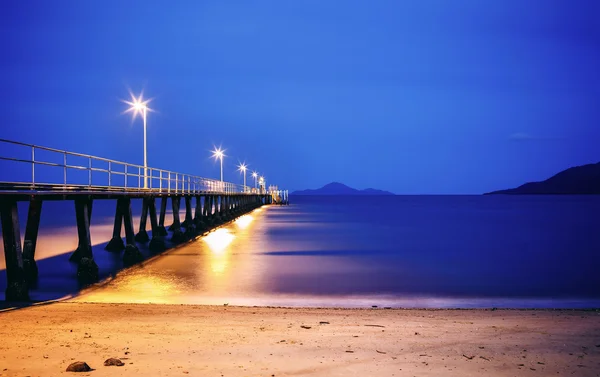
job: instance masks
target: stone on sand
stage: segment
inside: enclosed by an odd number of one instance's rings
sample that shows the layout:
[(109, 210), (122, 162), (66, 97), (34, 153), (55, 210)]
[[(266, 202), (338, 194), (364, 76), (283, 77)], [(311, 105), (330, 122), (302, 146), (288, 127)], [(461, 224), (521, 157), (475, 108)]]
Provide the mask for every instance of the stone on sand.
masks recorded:
[(66, 371), (69, 372), (88, 372), (92, 370), (88, 364), (86, 362), (82, 362), (78, 361), (71, 364), (67, 367)]
[(124, 364), (120, 359), (116, 358), (109, 358), (104, 362), (104, 366), (123, 366)]

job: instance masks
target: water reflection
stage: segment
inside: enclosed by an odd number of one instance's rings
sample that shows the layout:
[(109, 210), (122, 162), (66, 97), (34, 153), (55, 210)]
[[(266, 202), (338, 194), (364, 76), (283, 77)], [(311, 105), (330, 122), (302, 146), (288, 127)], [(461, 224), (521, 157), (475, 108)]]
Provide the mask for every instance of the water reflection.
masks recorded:
[(213, 254), (219, 254), (223, 253), (229, 244), (233, 241), (234, 237), (228, 229), (224, 228), (220, 228), (209, 234), (202, 239), (209, 247)]
[(235, 238), (228, 228), (220, 228), (204, 237), (203, 242), (209, 247), (210, 255), (210, 261), (211, 271), (216, 275), (223, 275), (227, 268), (229, 263), (230, 254), (227, 248)]
[(173, 276), (163, 276), (152, 274), (144, 273), (138, 270), (133, 273), (123, 274), (110, 283), (112, 289), (103, 289), (92, 291), (83, 297), (76, 298), (75, 301), (88, 301), (105, 303), (112, 302), (149, 303), (172, 303), (172, 297), (180, 293)]
[[(265, 268), (263, 261), (264, 257), (253, 252), (262, 241), (264, 218), (255, 221), (267, 212), (261, 211), (254, 211), (225, 226), (213, 231), (193, 242), (167, 252), (156, 259), (139, 267), (119, 273), (115, 279), (101, 287), (86, 292), (76, 299), (84, 302), (179, 303), (215, 303), (236, 302), (235, 297), (253, 297), (263, 284)], [(263, 246), (257, 248), (262, 250)]]
[(235, 223), (240, 229), (244, 229), (248, 228), (248, 227), (253, 220), (254, 219), (252, 215), (243, 215), (235, 221)]
[[(568, 198), (531, 199), (515, 198), (408, 198), (398, 197), (382, 203), (378, 198), (354, 200), (340, 198), (314, 199), (288, 208), (271, 206), (245, 216), (197, 240), (172, 250), (141, 266), (123, 272), (102, 288), (81, 296), (78, 301), (121, 302), (141, 302), (202, 304), (316, 306), (486, 307), (492, 306), (533, 307), (597, 307), (600, 284), (596, 268), (598, 244), (597, 229), (589, 219), (600, 210), (598, 198), (585, 198), (579, 205)], [(99, 250), (97, 255), (120, 260), (121, 256)], [(536, 247), (523, 243), (523, 239), (535, 240)], [(395, 213), (385, 206), (397, 205)], [(363, 216), (370, 211), (378, 216)]]

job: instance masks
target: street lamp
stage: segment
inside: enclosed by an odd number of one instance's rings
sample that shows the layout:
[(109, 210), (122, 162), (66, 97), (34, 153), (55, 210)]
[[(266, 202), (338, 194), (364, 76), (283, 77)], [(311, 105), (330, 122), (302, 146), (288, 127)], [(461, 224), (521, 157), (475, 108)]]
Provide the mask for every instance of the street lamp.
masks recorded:
[(223, 181), (223, 164), (224, 150), (223, 150), (220, 148), (214, 147), (213, 154), (212, 156), (216, 159), (219, 159), (220, 161), (220, 179), (222, 183)]
[(253, 179), (254, 177), (255, 185), (255, 189), (257, 188), (257, 184), (258, 174), (255, 170), (252, 174)]
[(244, 180), (244, 185), (243, 183), (244, 189), (244, 194), (246, 191), (246, 177), (247, 165), (246, 167), (245, 163), (240, 163), (239, 167), (238, 165), (238, 169), (242, 174), (243, 172)]
[(144, 150), (144, 189), (146, 189), (148, 185), (147, 172), (147, 130), (147, 112), (153, 111), (148, 107), (148, 103), (153, 99), (143, 100), (143, 92), (137, 98), (130, 92), (131, 101), (122, 101), (131, 107), (124, 112), (133, 112), (133, 120), (138, 115), (136, 114), (141, 114), (143, 119)]

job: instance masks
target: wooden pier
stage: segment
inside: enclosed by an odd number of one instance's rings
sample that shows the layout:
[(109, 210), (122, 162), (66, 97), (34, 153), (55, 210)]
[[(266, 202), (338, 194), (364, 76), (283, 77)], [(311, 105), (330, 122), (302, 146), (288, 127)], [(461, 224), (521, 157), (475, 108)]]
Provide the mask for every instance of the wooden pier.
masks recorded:
[[(112, 160), (15, 142), (0, 139), (0, 143), (9, 143), (31, 149), (31, 159), (0, 156), (0, 160), (31, 165), (31, 181), (7, 181), (0, 175), (0, 214), (7, 275), (6, 301), (29, 301), (29, 285), (37, 280), (38, 272), (35, 255), (41, 212), (45, 201), (65, 200), (73, 202), (77, 226), (78, 246), (69, 259), (78, 265), (77, 276), (84, 284), (98, 281), (98, 266), (94, 260), (90, 230), (94, 200), (111, 200), (116, 201), (113, 234), (105, 249), (110, 252), (122, 252), (124, 266), (131, 266), (144, 260), (136, 244), (148, 244), (148, 248), (155, 253), (165, 251), (167, 239), (172, 245), (188, 241), (218, 226), (230, 221), (263, 205), (287, 203), (287, 192), (270, 190), (263, 187), (252, 189), (246, 186), (158, 169), (153, 169)], [(38, 165), (49, 166), (63, 170), (63, 182), (36, 182), (36, 169)], [(22, 247), (17, 202), (29, 202), (24, 241)], [(39, 161), (34, 158), (37, 150), (54, 152), (64, 156), (62, 163)], [(134, 230), (131, 206), (132, 200), (142, 200), (142, 209), (138, 230)], [(87, 171), (87, 182), (71, 182), (67, 173), (72, 170)], [(165, 216), (170, 202), (174, 221), (166, 230)], [(69, 157), (80, 160), (87, 160), (87, 164), (69, 162)], [(120, 238), (124, 227), (125, 238)], [(158, 201), (161, 207), (157, 210)]]

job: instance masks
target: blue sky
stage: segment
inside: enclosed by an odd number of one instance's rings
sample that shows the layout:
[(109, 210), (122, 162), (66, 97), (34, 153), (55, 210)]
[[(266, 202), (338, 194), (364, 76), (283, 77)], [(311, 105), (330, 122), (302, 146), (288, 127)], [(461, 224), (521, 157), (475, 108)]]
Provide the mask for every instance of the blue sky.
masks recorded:
[(119, 100), (128, 98), (128, 88), (154, 98), (148, 124), (149, 166), (218, 178), (219, 168), (209, 157), (213, 143), (227, 148), (225, 179), (242, 182), (234, 170), (239, 158), (266, 175), (269, 181), (290, 189), (314, 188), (335, 180), (359, 188), (374, 187), (402, 194), (447, 194), (478, 193), (546, 178), (567, 167), (600, 161), (600, 1), (519, 0), (487, 1), (470, 0), (376, 1), (15, 1), (0, 4), (0, 137), (139, 163), (143, 162), (142, 122), (120, 113), (126, 108)]

